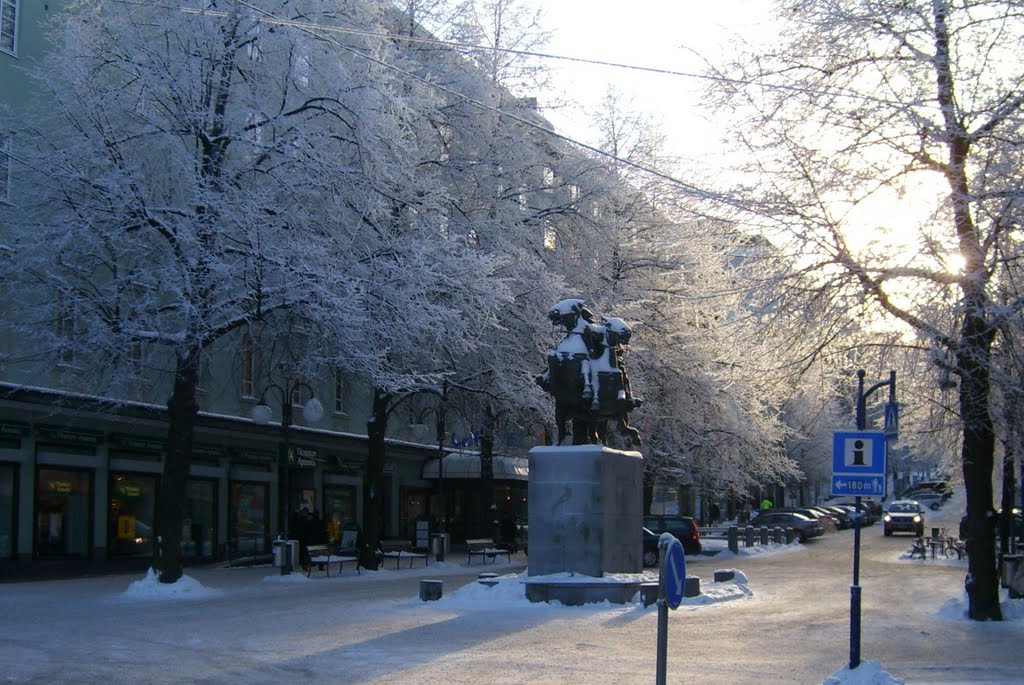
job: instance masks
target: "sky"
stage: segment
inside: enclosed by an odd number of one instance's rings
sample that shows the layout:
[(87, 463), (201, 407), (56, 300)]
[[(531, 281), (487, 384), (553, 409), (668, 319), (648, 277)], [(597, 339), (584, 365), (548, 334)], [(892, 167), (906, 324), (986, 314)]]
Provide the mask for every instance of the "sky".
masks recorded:
[[(738, 40), (757, 40), (767, 35), (769, 3), (764, 0), (718, 0), (714, 2), (667, 0), (634, 0), (626, 12), (617, 0), (529, 0), (543, 9), (541, 24), (553, 33), (546, 50), (549, 54), (700, 75), (707, 60), (716, 65)], [(719, 132), (700, 93), (707, 83), (702, 78), (663, 74), (550, 59), (557, 88), (568, 97), (584, 105), (584, 111), (552, 112), (546, 114), (562, 132), (573, 130), (586, 121), (586, 111), (604, 95), (609, 83), (632, 99), (637, 110), (650, 113), (661, 125), (673, 154), (702, 158), (717, 155)]]
[[(546, 631), (577, 631), (583, 648), (589, 635), (605, 626), (643, 621), (653, 626), (658, 608), (608, 603), (571, 607), (553, 604), (532, 604), (524, 598), (520, 558), (511, 565), (502, 560), (485, 568), (498, 573), (498, 583), (491, 588), (472, 581), (460, 587), (446, 583), (442, 599), (424, 603), (414, 594), (395, 601), (373, 598), (372, 584), (417, 571), (405, 568), (357, 574), (349, 565), (339, 577), (282, 576), (273, 567), (191, 570), (175, 584), (160, 584), (151, 572), (142, 577), (122, 576), (0, 586), (0, 611), (10, 623), (30, 604), (34, 616), (53, 617), (53, 625), (29, 625), (13, 639), (9, 629), (0, 641), (0, 670), (7, 669), (3, 683), (41, 682), (52, 653), (33, 649), (34, 642), (68, 643), (72, 649), (88, 650), (89, 660), (75, 666), (76, 682), (100, 682), (94, 678), (128, 660), (176, 673), (177, 661), (193, 652), (194, 664), (188, 673), (200, 672), (225, 645), (246, 650), (239, 662), (262, 664), (257, 672), (246, 666), (230, 666), (232, 654), (224, 654), (206, 677), (173, 679), (160, 682), (267, 683), (279, 674), (303, 682), (303, 672), (323, 673), (317, 682), (332, 682), (350, 649), (369, 650), (374, 670), (355, 681), (385, 682), (380, 673), (392, 673), (398, 683), (420, 674), (455, 669), (454, 682), (463, 682), (480, 650), (518, 664), (519, 655), (501, 654)], [(714, 568), (734, 570), (734, 580), (716, 583), (703, 576), (700, 596), (686, 599), (671, 619), (670, 640), (689, 640), (688, 632), (704, 611), (729, 612), (759, 598), (756, 580), (756, 557), (804, 552), (803, 545), (769, 545), (729, 552), (724, 541), (704, 538), (704, 548), (717, 550)], [(918, 604), (938, 607), (930, 620), (965, 624), (952, 634), (985, 633), (985, 627), (1003, 631), (1024, 629), (1024, 600), (1003, 600), (1004, 623), (982, 626), (967, 619), (965, 597), (949, 595), (950, 583), (918, 588)], [(860, 667), (851, 672), (845, 664), (819, 674), (822, 685), (898, 685), (904, 681), (866, 653)], [(338, 603), (335, 583), (360, 584), (362, 600), (340, 609), (350, 626), (334, 624), (330, 616), (319, 622), (293, 608), (290, 592), (321, 596), (325, 615)], [(577, 665), (565, 663), (565, 653), (553, 648), (550, 654), (531, 653), (528, 666), (529, 682), (561, 683)], [(954, 529), (963, 505), (962, 489), (927, 523)], [(225, 620), (206, 621), (209, 612), (239, 612), (239, 603), (252, 608), (236, 618), (240, 638), (223, 635)], [(450, 624), (448, 645), (418, 643), (427, 625)], [(1005, 666), (993, 664), (992, 671), (976, 670), (974, 682), (1008, 685)], [(97, 621), (100, 640), (62, 628), (61, 619), (77, 619), (84, 625)], [(430, 563), (430, 576), (441, 579), (466, 570), (458, 562)], [(904, 552), (896, 563), (922, 564)], [(966, 562), (939, 560), (927, 563), (964, 566)], [(152, 623), (155, 613), (175, 620)], [(430, 652), (452, 650), (444, 660)], [(162, 605), (159, 612), (145, 609), (150, 603)], [(295, 645), (293, 635), (311, 644)], [(656, 571), (646, 571), (646, 578), (656, 579)], [(635, 650), (637, 645), (623, 645), (623, 650)], [(116, 609), (126, 604), (134, 610)]]

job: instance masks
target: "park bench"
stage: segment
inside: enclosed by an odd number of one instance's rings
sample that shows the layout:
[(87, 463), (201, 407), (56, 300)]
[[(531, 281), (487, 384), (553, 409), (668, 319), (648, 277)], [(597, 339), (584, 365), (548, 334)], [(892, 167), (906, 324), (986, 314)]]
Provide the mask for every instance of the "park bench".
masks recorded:
[(494, 539), (466, 539), (468, 550), (468, 563), (471, 564), (474, 557), (480, 557), (485, 564), (488, 557), (493, 563), (498, 555), (505, 555), (509, 562), (511, 561), (511, 551), (508, 549), (495, 547)]
[(413, 564), (416, 559), (422, 559), (425, 566), (429, 563), (427, 554), (416, 552), (412, 550), (410, 544), (405, 540), (391, 540), (385, 539), (380, 541), (379, 548), (379, 554), (384, 559), (395, 559), (395, 568), (398, 569), (403, 559), (409, 559), (409, 568), (412, 568)]
[(309, 564), (307, 568), (307, 577), (309, 577), (314, 567), (318, 570), (324, 570), (328, 578), (330, 575), (330, 564), (337, 563), (339, 576), (345, 563), (354, 562), (356, 565), (357, 574), (360, 573), (360, 565), (357, 556), (349, 556), (333, 553), (328, 545), (310, 545), (306, 548), (309, 554)]

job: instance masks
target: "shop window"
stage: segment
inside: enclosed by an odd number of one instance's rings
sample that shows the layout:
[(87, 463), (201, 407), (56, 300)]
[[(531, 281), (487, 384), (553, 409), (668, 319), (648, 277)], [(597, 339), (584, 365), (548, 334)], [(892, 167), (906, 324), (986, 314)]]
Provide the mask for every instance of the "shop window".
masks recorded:
[(17, 481), (17, 467), (13, 465), (6, 465), (0, 464), (0, 559), (9, 559), (15, 555), (16, 549), (15, 485)]
[(71, 557), (88, 558), (91, 552), (92, 508), (91, 471), (39, 468), (37, 481), (35, 529), (37, 557)]
[(267, 484), (247, 482), (233, 482), (230, 486), (229, 525), (228, 549), (231, 556), (241, 556), (265, 553), (269, 551), (268, 539), (269, 523), (269, 488)]
[(208, 559), (213, 558), (216, 547), (216, 504), (215, 499), (216, 481), (190, 479), (187, 483), (187, 487), (181, 546), (183, 558)]
[(152, 475), (114, 473), (111, 478), (110, 491), (109, 552), (110, 556), (151, 556), (154, 551), (154, 523), (156, 507), (156, 491), (157, 477)]
[(418, 546), (426, 547), (429, 543), (421, 540), (417, 540), (417, 522), (421, 520), (428, 520), (430, 491), (425, 489), (402, 488), (400, 500), (399, 523), (400, 537), (415, 541)]
[(326, 486), (324, 490), (324, 518), (328, 537), (331, 542), (340, 542), (342, 530), (351, 529), (356, 528), (356, 490), (354, 486)]

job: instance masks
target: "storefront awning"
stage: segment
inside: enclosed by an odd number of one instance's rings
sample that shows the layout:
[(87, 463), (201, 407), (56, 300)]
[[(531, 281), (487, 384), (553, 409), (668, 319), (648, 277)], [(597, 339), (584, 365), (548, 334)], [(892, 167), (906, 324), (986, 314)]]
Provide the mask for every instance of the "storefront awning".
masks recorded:
[[(476, 453), (447, 453), (444, 458), (444, 478), (463, 479), (480, 479), (480, 455)], [(528, 458), (495, 455), (493, 459), (493, 477), (498, 480), (528, 480)], [(438, 459), (429, 459), (424, 465), (422, 472), (422, 479), (438, 479)]]

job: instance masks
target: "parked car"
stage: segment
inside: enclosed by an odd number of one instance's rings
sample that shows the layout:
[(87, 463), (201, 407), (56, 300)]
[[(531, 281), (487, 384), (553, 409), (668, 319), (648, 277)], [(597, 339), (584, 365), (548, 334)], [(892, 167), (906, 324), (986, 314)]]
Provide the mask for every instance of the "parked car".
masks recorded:
[(906, 499), (916, 501), (922, 505), (932, 510), (938, 510), (945, 501), (946, 498), (941, 494), (933, 492), (922, 492), (906, 497)]
[(821, 505), (819, 508), (831, 514), (837, 518), (837, 527), (841, 530), (851, 529), (853, 525), (853, 521), (850, 509), (836, 505)]
[(791, 529), (795, 531), (800, 542), (805, 542), (811, 538), (820, 536), (824, 534), (824, 527), (817, 519), (809, 517), (797, 512), (783, 511), (773, 511), (769, 510), (761, 513), (751, 524), (755, 526), (766, 526), (770, 528), (779, 527), (786, 529)]
[[(860, 510), (861, 526), (865, 527), (873, 525), (877, 522), (877, 516), (872, 512), (870, 508), (862, 506)], [(835, 504), (834, 506), (846, 510), (850, 516), (851, 524), (857, 515), (857, 509), (855, 505), (851, 504)]]
[[(779, 507), (761, 513), (774, 512), (793, 512), (801, 514), (809, 518), (818, 520), (824, 531), (827, 532), (838, 530), (840, 526), (837, 515), (822, 508), (816, 507)], [(759, 517), (755, 521), (754, 525), (758, 525)]]
[(659, 536), (666, 532), (670, 533), (682, 543), (685, 554), (690, 555), (700, 554), (702, 550), (699, 528), (694, 518), (686, 516), (656, 515), (645, 515), (643, 526)]
[[(880, 518), (882, 514), (882, 508), (879, 502), (872, 498), (861, 498), (861, 507), (870, 511), (876, 518)], [(827, 504), (834, 505), (838, 504), (843, 505), (856, 506), (856, 500), (852, 498), (845, 498), (829, 500)]]
[(913, 484), (909, 487), (900, 495), (899, 499), (908, 500), (918, 499), (918, 495), (929, 495), (933, 494), (940, 495), (943, 500), (947, 499), (952, 496), (952, 488), (944, 481), (924, 481)]
[(925, 510), (921, 504), (913, 500), (896, 500), (890, 504), (883, 517), (884, 535), (889, 537), (895, 532), (910, 532), (920, 537), (924, 535), (925, 521)]
[[(662, 533), (656, 533), (645, 526), (643, 529), (643, 566), (648, 567), (658, 566), (660, 554), (659, 544)], [(699, 546), (695, 548), (691, 542), (688, 552), (687, 547), (684, 543), (684, 553), (688, 555), (692, 553), (699, 553), (701, 548)]]

